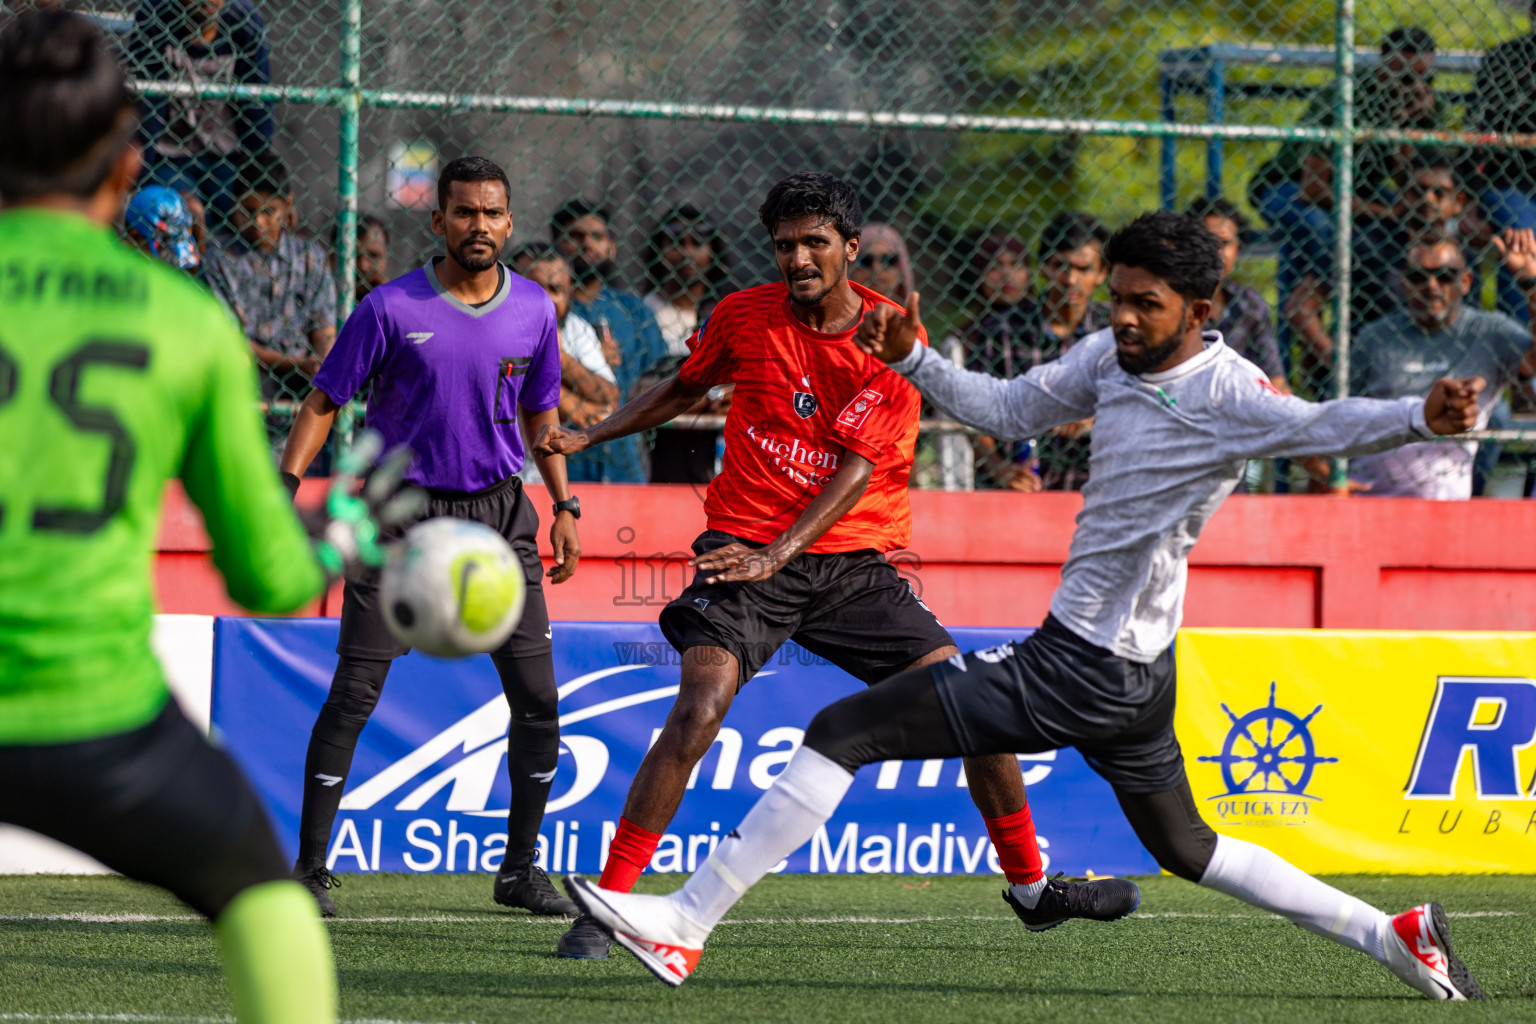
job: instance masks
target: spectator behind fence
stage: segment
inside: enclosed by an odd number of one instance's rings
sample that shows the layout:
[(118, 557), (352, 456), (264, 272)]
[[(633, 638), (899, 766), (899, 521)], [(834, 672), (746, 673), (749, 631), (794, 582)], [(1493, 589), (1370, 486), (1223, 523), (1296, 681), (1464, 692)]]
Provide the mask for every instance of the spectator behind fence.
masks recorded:
[[(667, 357), (667, 349), (652, 311), (638, 295), (611, 286), (617, 275), (617, 249), (610, 228), (608, 211), (580, 199), (572, 199), (557, 209), (550, 219), (551, 240), (568, 261), (574, 278), (572, 309), (593, 326), (601, 339), (612, 336), (623, 361), (614, 369), (622, 401), (627, 401), (642, 376)], [(600, 475), (570, 479), (644, 483), (648, 475), (648, 451), (640, 435), (632, 435), (601, 446), (594, 461), (584, 468)]]
[[(1536, 346), (1529, 328), (1504, 315), (1464, 308), (1463, 301), (1473, 279), (1458, 241), (1433, 232), (1410, 244), (1400, 273), (1406, 309), (1370, 323), (1359, 332), (1351, 348), (1351, 393), (1376, 399), (1426, 394), (1437, 378), (1480, 376), (1487, 382), (1479, 400), (1482, 408), (1477, 427), (1485, 428), (1491, 408), (1508, 385), (1536, 374)], [(1389, 452), (1353, 458), (1350, 462), (1351, 477), (1370, 488), (1367, 494), (1462, 500), (1472, 496), (1473, 464), (1478, 443), (1445, 440), (1414, 444)], [(1536, 238), (1530, 229), (1510, 229), (1496, 243), (1504, 265), (1531, 301), (1536, 299)]]
[(911, 262), (905, 242), (900, 233), (889, 224), (876, 222), (864, 225), (859, 258), (849, 272), (849, 279), (905, 306), (915, 287)]
[(1224, 344), (1261, 368), (1275, 388), (1283, 393), (1290, 393), (1286, 372), (1276, 340), (1271, 310), (1265, 299), (1255, 289), (1230, 279), (1241, 254), (1241, 236), (1247, 228), (1247, 219), (1229, 200), (1219, 196), (1198, 198), (1188, 211), (1189, 215), (1200, 219), (1221, 244), (1223, 260), (1222, 279), (1213, 298), (1209, 327), (1222, 333)]
[[(389, 280), (389, 234), (386, 226), (381, 219), (371, 214), (365, 214), (356, 221), (355, 241), (354, 301), (358, 303), (371, 291)], [(337, 288), (341, 288), (337, 253), (327, 252), (327, 265), (332, 275), (337, 277)], [(292, 208), (286, 222), (288, 231), (295, 233), (296, 217)]]
[(372, 290), (390, 280), (389, 248), (390, 238), (387, 227), (381, 219), (368, 213), (358, 220), (356, 234), (356, 262), (354, 282), (354, 299), (359, 302)]
[(1029, 334), (1035, 321), (1036, 307), (1030, 292), (1030, 270), (1025, 242), (1016, 237), (995, 233), (984, 238), (970, 260), (970, 273), (982, 311), (967, 329), (965, 339), (966, 357), (974, 367), (1005, 377), (1011, 377), (1035, 364), (1029, 357), (1029, 347), (1019, 342)]
[(129, 199), (124, 212), (125, 237), (130, 244), (147, 255), (190, 273), (196, 273), (200, 265), (200, 254), (194, 235), (194, 220), (183, 197), (173, 189), (157, 185), (149, 185), (139, 190)]
[[(1249, 199), (1268, 224), (1279, 232), (1281, 247), (1277, 270), (1279, 301), (1282, 308), (1302, 278), (1319, 272), (1334, 247), (1332, 149), (1326, 142), (1282, 143), (1276, 154), (1253, 175), (1248, 188)], [(1380, 44), (1381, 60), (1356, 72), (1354, 86), (1356, 126), (1366, 128), (1436, 129), (1447, 127), (1445, 106), (1433, 90), (1436, 43), (1422, 27), (1398, 27), (1389, 32)], [(1352, 214), (1366, 218), (1391, 216), (1394, 184), (1404, 177), (1412, 157), (1412, 148), (1388, 143), (1359, 142), (1354, 151)], [(1332, 127), (1337, 99), (1333, 88), (1318, 88), (1297, 124), (1302, 127)], [(1283, 321), (1278, 337), (1282, 350), (1290, 347), (1293, 333)]]
[[(652, 369), (652, 376), (661, 377), (676, 371), (688, 354), (688, 341), (717, 301), (730, 289), (731, 275), (727, 244), (712, 222), (690, 203), (670, 210), (649, 238), (643, 261), (647, 282), (651, 289), (644, 300), (655, 316), (668, 351), (667, 360)], [(650, 481), (658, 483), (706, 484), (714, 477), (720, 430), (676, 426), (657, 431), (651, 452)], [(705, 399), (696, 406), (692, 413), (718, 414), (725, 412), (726, 404)], [(673, 422), (677, 424), (687, 423), (687, 413)]]
[[(1403, 298), (1401, 269), (1410, 243), (1428, 234), (1456, 240), (1469, 199), (1459, 180), (1455, 157), (1443, 151), (1428, 150), (1418, 153), (1388, 216), (1354, 224), (1351, 277), (1351, 322), (1359, 327), (1401, 310)], [(1282, 308), (1286, 320), (1302, 343), (1306, 376), (1320, 397), (1331, 397), (1330, 370), (1334, 341), (1322, 318), (1334, 294), (1333, 253), (1318, 254), (1313, 269), (1301, 277)], [(1476, 265), (1476, 253), (1464, 254), (1468, 267)]]
[[(272, 80), (264, 23), (250, 0), (142, 0), (135, 13), (134, 28), (126, 49), (130, 76), (193, 86), (264, 85)], [(232, 188), (241, 166), (271, 147), (274, 125), (269, 103), (206, 97), (194, 98), (147, 96), (142, 101), (141, 134), (145, 143), (146, 181), (196, 193), (215, 211), (215, 228), (234, 203)]]
[[(1030, 333), (1037, 309), (1030, 293), (1031, 280), (1026, 245), (1019, 237), (994, 233), (983, 238), (972, 255), (968, 275), (982, 310), (964, 332), (964, 341), (951, 335), (942, 344), (942, 354), (963, 366), (1009, 379), (1028, 365), (1030, 347), (1018, 341)], [(1028, 445), (1007, 445), (1001, 452), (995, 439), (978, 435), (973, 442), (956, 434), (956, 443), (971, 451), (961, 457), (941, 446), (941, 484), (944, 490), (972, 490), (975, 486), (1030, 491), (1039, 490), (1038, 468)]]
[(643, 299), (655, 318), (670, 357), (684, 358), (688, 355), (687, 341), (698, 327), (700, 310), (730, 290), (731, 271), (726, 243), (711, 220), (692, 204), (683, 204), (667, 213), (648, 240), (643, 259), (646, 282), (650, 290)]
[[(565, 258), (548, 242), (530, 242), (518, 247), (513, 253), (511, 261), (517, 272), (541, 285), (552, 300), (556, 310), (561, 352), (561, 385), (559, 409), (562, 424), (581, 430), (612, 413), (619, 406), (619, 394), (614, 371), (619, 355), (612, 344), (605, 347), (590, 324), (571, 310), (572, 276)], [(538, 468), (526, 466), (520, 474), (526, 482), (539, 482)], [(583, 452), (567, 458), (567, 466), (581, 466), (590, 454)]]
[[(858, 258), (848, 271), (849, 280), (905, 306), (915, 290), (915, 278), (908, 248), (902, 235), (888, 223), (872, 222), (864, 225)], [(914, 472), (909, 480), (909, 487), (936, 485), (943, 490), (971, 490), (974, 485), (974, 454), (970, 440), (962, 432), (920, 435), (918, 465), (928, 462), (923, 452), (932, 451), (935, 479), (922, 470)], [(958, 336), (951, 334), (938, 343), (937, 349), (959, 365), (963, 358), (963, 344)], [(924, 403), (921, 416), (926, 420), (935, 414), (934, 408)]]
[(239, 322), (263, 371), (260, 379), (265, 398), (295, 400), (303, 396), (335, 338), (336, 291), (326, 252), (316, 243), (291, 233), (286, 227), (291, 206), (286, 168), (271, 157), (244, 167), (236, 183), (237, 204), (230, 217), (236, 234), (211, 243), (206, 261), (205, 280)]
[[(1061, 357), (1082, 337), (1109, 326), (1109, 306), (1091, 297), (1108, 275), (1103, 252), (1109, 233), (1094, 216), (1076, 211), (1061, 211), (1048, 222), (1037, 245), (1037, 257), (1044, 286), (1037, 303), (1019, 319), (1017, 332), (1008, 333), (1006, 347), (973, 346), (966, 357), (968, 367), (977, 371), (1010, 377)], [(1081, 490), (1088, 478), (1089, 443), (1086, 433), (1091, 427), (1091, 419), (1059, 428), (1038, 442), (1037, 464), (1031, 462), (1024, 441), (1002, 446), (983, 436), (977, 442), (981, 463), (978, 485), (1024, 490)]]
[[(1469, 123), (1479, 131), (1503, 133), (1536, 133), (1536, 1), (1529, 5), (1532, 30), (1525, 35), (1502, 43), (1487, 51), (1476, 77), (1469, 112)], [(1482, 153), (1483, 173), (1486, 183), (1479, 195), (1489, 219), (1497, 229), (1536, 228), (1536, 152), (1527, 149), (1489, 148)], [(1529, 313), (1524, 294), (1506, 271), (1500, 270), (1498, 309), (1508, 315), (1524, 321)]]

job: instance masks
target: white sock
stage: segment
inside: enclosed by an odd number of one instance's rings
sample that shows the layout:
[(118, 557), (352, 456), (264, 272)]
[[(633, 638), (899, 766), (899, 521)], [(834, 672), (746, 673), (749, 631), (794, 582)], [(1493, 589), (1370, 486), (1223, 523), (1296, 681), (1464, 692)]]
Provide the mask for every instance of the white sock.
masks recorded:
[(672, 897), (683, 915), (711, 930), (744, 893), (783, 859), (805, 844), (832, 815), (851, 784), (854, 774), (810, 748), (800, 747), (771, 788), (758, 801), (736, 829), (724, 838), (708, 859)]
[(1384, 938), (1391, 919), (1385, 913), (1314, 878), (1268, 850), (1241, 840), (1219, 835), (1215, 852), (1199, 883), (1285, 917), (1298, 926), (1362, 952), (1385, 964)]
[(1033, 909), (1038, 903), (1040, 896), (1046, 887), (1047, 879), (1043, 876), (1032, 883), (1012, 883), (1010, 887), (1011, 893), (1024, 906), (1029, 909)]

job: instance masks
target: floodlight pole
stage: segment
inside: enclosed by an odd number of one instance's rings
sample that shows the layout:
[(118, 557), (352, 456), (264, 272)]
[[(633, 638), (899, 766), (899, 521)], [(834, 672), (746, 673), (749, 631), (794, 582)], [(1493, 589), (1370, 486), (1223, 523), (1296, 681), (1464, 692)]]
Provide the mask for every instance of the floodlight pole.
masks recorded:
[[(1334, 260), (1335, 334), (1333, 367), (1336, 397), (1343, 398), (1349, 394), (1350, 359), (1350, 326), (1352, 255), (1352, 219), (1355, 115), (1354, 81), (1355, 61), (1355, 0), (1336, 0), (1335, 65), (1336, 83), (1334, 169), (1335, 256)], [(1347, 459), (1334, 459), (1331, 466), (1331, 487), (1339, 491), (1347, 486)]]

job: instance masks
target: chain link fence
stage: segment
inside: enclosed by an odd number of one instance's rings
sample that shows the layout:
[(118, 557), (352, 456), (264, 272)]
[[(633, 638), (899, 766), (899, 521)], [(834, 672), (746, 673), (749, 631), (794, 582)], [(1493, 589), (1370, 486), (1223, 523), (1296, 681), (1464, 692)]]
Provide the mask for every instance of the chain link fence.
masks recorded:
[[(1101, 245), (1108, 232), (1149, 208), (1193, 209), (1230, 247), (1215, 325), (1280, 388), (1311, 398), (1422, 393), (1436, 376), (1480, 374), (1490, 380), (1489, 433), (1344, 465), (1304, 459), (1249, 467), (1248, 488), (1264, 492), (1347, 487), (1444, 497), (1529, 494), (1533, 474), (1522, 443), (1533, 406), (1523, 361), (1531, 344), (1525, 280), (1536, 280), (1536, 258), (1510, 229), (1536, 228), (1536, 47), (1525, 0), (1068, 0), (982, 0), (940, 5), (904, 0), (676, 0), (669, 4), (560, 0), (514, 5), (478, 0), (110, 0), (76, 5), (115, 33), (145, 106), (150, 179), (200, 199), (209, 231), (200, 272), (231, 306), (259, 350), (275, 445), (338, 321), (368, 286), (420, 265), (441, 248), (429, 229), (436, 171), (455, 156), (483, 154), (504, 165), (513, 183), (516, 266), (558, 291), (565, 281), (590, 329), (566, 321), (568, 416), (578, 424), (597, 418), (679, 357), (692, 327), (723, 292), (777, 278), (756, 210), (771, 182), (796, 169), (832, 170), (858, 185), (868, 223), (854, 278), (897, 298), (919, 288), (933, 342), (959, 363), (1001, 374), (1022, 373), (1108, 323)], [(946, 488), (1080, 488), (1087, 477), (1091, 422), (1026, 442), (980, 437), (927, 411), (914, 484)], [(612, 480), (706, 480), (715, 465), (721, 395), (680, 431), (664, 432), (581, 471)], [(600, 290), (641, 296), (647, 309), (604, 303)]]

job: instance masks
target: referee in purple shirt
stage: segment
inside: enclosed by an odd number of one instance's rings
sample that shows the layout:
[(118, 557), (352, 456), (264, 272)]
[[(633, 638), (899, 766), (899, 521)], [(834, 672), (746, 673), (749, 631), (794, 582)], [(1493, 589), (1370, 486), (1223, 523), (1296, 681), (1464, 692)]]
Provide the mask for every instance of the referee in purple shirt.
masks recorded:
[[(533, 862), (537, 837), (558, 759), (559, 737), (551, 636), (536, 540), (538, 516), (517, 475), (542, 425), (558, 426), (560, 355), (555, 309), (542, 287), (506, 269), (498, 260), (512, 230), (507, 176), (499, 165), (478, 156), (450, 161), (439, 176), (431, 229), (445, 241), (445, 255), (368, 293), (347, 320), (290, 429), (280, 469), (292, 491), (323, 444), (340, 406), (368, 387), (367, 424), (382, 435), (387, 448), (408, 444), (416, 457), (406, 479), (426, 491), (430, 500), (422, 518), (449, 516), (486, 523), (507, 538), (524, 563), (529, 588), (523, 618), (510, 638), (491, 655), (512, 712), (507, 766), (512, 790), (505, 855), (492, 892), (496, 902), (544, 915), (576, 914), (576, 908)], [(358, 737), (377, 703), (392, 660), (408, 651), (389, 633), (379, 609), (379, 578), (376, 570), (346, 581), (334, 679), (311, 735), (306, 761), (296, 878), (310, 888), (326, 917), (337, 912), (328, 890), (338, 884), (325, 863), (330, 837)], [(564, 457), (534, 457), (554, 504), (550, 537), (556, 565), (547, 574), (555, 585), (569, 579), (577, 567), (579, 502), (569, 494)]]

